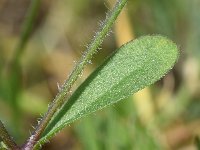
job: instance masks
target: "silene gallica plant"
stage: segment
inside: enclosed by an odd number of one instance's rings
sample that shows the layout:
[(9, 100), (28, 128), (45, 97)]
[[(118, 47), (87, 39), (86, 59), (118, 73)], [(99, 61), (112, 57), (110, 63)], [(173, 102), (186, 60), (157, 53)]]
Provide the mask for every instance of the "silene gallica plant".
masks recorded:
[(43, 116), (35, 129), (29, 138), (22, 146), (18, 146), (8, 133), (1, 121), (0, 124), (0, 138), (8, 149), (19, 150), (25, 150), (40, 149), (43, 144), (48, 141), (66, 126), (75, 120), (93, 112), (103, 108), (125, 98), (147, 86), (151, 85), (162, 77), (173, 67), (177, 60), (179, 53), (176, 45), (170, 40), (159, 35), (147, 36), (143, 36), (135, 40), (128, 42), (116, 50), (80, 85), (72, 95), (70, 93), (71, 88), (82, 72), (84, 68), (92, 59), (93, 55), (97, 53), (103, 40), (109, 32), (118, 15), (126, 4), (128, 0), (118, 0), (112, 10), (107, 15), (105, 20), (91, 42), (71, 73), (65, 83), (61, 86), (59, 91), (52, 103), (49, 105), (48, 110)]

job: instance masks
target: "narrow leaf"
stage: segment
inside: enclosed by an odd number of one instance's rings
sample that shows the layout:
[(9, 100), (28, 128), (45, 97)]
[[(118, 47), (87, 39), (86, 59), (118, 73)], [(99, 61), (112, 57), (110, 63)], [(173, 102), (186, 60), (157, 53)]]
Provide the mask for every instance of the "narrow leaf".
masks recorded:
[(165, 75), (174, 65), (177, 60), (179, 53), (176, 44), (164, 37), (160, 36), (144, 36), (140, 38), (129, 42), (118, 49), (99, 67), (88, 77), (85, 81), (74, 93), (69, 100), (61, 110), (57, 113), (48, 126), (45, 131), (42, 137), (38, 143), (38, 145), (43, 143), (51, 137), (58, 132), (68, 124), (81, 117), (92, 112), (93, 112), (127, 97), (134, 93), (155, 82)]

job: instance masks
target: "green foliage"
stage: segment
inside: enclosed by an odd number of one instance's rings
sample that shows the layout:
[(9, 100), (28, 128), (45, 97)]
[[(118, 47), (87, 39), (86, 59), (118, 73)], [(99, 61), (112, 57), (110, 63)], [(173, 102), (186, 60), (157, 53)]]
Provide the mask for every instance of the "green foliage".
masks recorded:
[[(114, 8), (107, 16), (104, 22), (101, 23), (99, 32), (96, 32), (96, 35), (87, 48), (81, 59), (64, 84), (58, 94), (55, 100), (49, 108), (49, 109), (32, 136), (28, 140), (21, 149), (27, 149), (38, 148), (67, 125), (80, 118), (102, 108), (115, 103), (127, 97), (141, 89), (155, 82), (165, 75), (173, 66), (179, 56), (177, 47), (173, 42), (162, 36), (144, 36), (128, 43), (124, 45), (113, 53), (101, 66), (96, 69), (70, 97), (70, 91), (72, 86), (82, 72), (84, 67), (89, 63), (93, 55), (97, 53), (99, 47), (110, 30), (114, 22), (128, 0), (118, 0)], [(107, 118), (103, 121), (106, 125), (106, 139), (102, 140), (106, 145), (103, 146), (97, 142), (97, 137), (94, 139), (96, 131), (94, 127), (101, 124), (101, 118), (96, 122), (89, 118), (81, 127), (85, 126), (86, 130), (85, 134), (81, 128), (80, 131), (84, 137), (82, 140), (85, 144), (86, 149), (115, 149), (119, 148), (124, 149), (148, 149), (146, 148), (155, 149), (159, 147), (150, 134), (149, 136), (147, 129), (141, 124), (139, 118), (132, 124), (126, 126), (126, 129), (123, 124), (118, 123), (118, 116), (112, 110), (107, 113)], [(40, 0), (34, 0), (31, 5), (26, 20), (25, 20), (21, 36), (11, 61), (12, 66), (10, 70), (10, 75), (5, 80), (1, 75), (4, 59), (0, 53), (0, 78), (1, 82), (0, 89), (0, 98), (11, 100), (10, 106), (13, 106), (14, 113), (16, 117), (21, 118), (18, 103), (19, 96), (23, 90), (21, 86), (22, 80), (22, 70), (20, 60), (32, 31), (33, 25), (37, 15), (41, 2)], [(165, 15), (169, 15), (171, 13), (162, 13), (165, 7), (160, 7), (160, 5), (164, 5), (158, 1), (154, 0), (157, 9), (151, 9), (155, 11), (155, 16), (156, 20), (160, 20), (158, 30), (163, 33), (171, 35), (173, 30), (169, 30), (162, 27), (170, 25), (173, 20), (165, 20), (169, 17), (162, 17)], [(15, 143), (2, 124), (0, 128), (1, 136), (6, 137), (1, 139), (8, 147), (18, 147)], [(133, 130), (137, 139), (132, 142), (131, 134)], [(15, 123), (19, 123), (18, 119), (14, 119), (12, 127), (16, 127)], [(121, 140), (115, 137), (121, 135)], [(118, 145), (113, 145), (113, 143), (118, 143)], [(131, 107), (129, 109), (135, 109)], [(135, 112), (132, 112), (135, 116)]]
[(82, 85), (78, 88), (65, 105), (56, 115), (52, 120), (45, 132), (43, 136), (37, 144), (41, 144), (47, 140), (58, 132), (68, 124), (81, 117), (123, 99), (143, 88), (157, 81), (163, 76), (172, 68), (178, 57), (178, 53), (177, 46), (171, 41), (164, 37), (160, 36), (144, 36), (140, 38), (130, 42), (124, 45), (113, 53), (105, 62), (92, 73)]

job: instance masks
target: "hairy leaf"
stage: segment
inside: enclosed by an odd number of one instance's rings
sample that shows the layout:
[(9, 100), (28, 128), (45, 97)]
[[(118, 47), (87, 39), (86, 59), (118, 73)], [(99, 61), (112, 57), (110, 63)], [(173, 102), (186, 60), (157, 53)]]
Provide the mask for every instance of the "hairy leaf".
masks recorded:
[(170, 40), (164, 37), (160, 36), (144, 36), (140, 38), (129, 42), (118, 49), (99, 67), (88, 77), (85, 81), (74, 93), (69, 100), (65, 105), (54, 117), (46, 129), (42, 137), (39, 142), (40, 145), (46, 140), (47, 140), (63, 128), (68, 124), (81, 117), (123, 99), (151, 84), (155, 82), (165, 75), (174, 65), (177, 60), (179, 53), (176, 45)]

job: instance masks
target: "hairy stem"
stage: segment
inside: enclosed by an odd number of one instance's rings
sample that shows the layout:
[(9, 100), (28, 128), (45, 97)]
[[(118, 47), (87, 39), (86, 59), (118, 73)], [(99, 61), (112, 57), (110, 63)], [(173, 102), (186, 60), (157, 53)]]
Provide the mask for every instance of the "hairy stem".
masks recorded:
[(8, 132), (1, 121), (0, 119), (0, 139), (5, 143), (3, 144), (7, 144), (5, 145), (12, 150), (19, 150), (19, 148), (15, 142), (9, 134)]
[[(85, 52), (80, 60), (77, 64), (72, 72), (62, 87), (62, 88), (55, 98), (53, 102), (50, 106), (47, 112), (42, 119), (35, 131), (31, 137), (27, 142), (24, 147), (28, 150), (28, 149), (32, 149), (37, 142), (51, 119), (57, 110), (64, 104), (67, 99), (70, 90), (75, 81), (76, 81), (86, 65), (87, 64), (88, 64), (94, 54), (98, 52), (98, 49), (101, 44), (106, 36), (109, 32), (112, 26), (122, 9), (125, 5), (127, 1), (128, 0), (118, 0), (112, 11), (110, 11), (105, 20), (99, 31), (97, 32), (92, 41), (88, 46)], [(39, 147), (39, 144), (37, 144), (36, 147)]]

